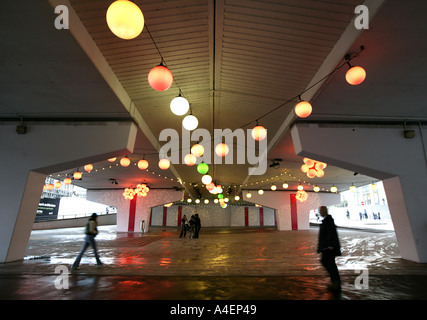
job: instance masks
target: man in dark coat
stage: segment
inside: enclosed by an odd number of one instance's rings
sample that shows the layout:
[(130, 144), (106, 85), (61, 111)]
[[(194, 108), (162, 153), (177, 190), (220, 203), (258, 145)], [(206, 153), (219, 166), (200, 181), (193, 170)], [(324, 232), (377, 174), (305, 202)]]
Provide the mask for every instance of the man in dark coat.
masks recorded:
[(328, 209), (324, 206), (319, 207), (319, 212), (323, 219), (319, 232), (318, 247), (317, 252), (322, 254), (321, 262), (324, 267), (329, 274), (331, 279), (331, 285), (327, 287), (332, 290), (341, 290), (341, 282), (339, 273), (335, 261), (335, 257), (341, 255), (341, 248), (335, 224), (332, 216), (328, 214)]
[(195, 231), (194, 238), (198, 238), (199, 236), (199, 232), (201, 228), (201, 221), (198, 214), (195, 214)]

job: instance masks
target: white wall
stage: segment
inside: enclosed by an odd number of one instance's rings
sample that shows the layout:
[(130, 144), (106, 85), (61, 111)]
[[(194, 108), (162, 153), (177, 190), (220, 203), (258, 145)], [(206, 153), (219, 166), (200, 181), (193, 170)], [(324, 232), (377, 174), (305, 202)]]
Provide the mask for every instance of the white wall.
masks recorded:
[[(188, 220), (193, 215), (197, 213), (199, 215), (203, 227), (245, 227), (245, 207), (230, 205), (226, 208), (221, 208), (218, 204), (204, 205), (187, 205), (185, 204), (180, 206), (182, 207), (182, 216), (186, 215)], [(151, 215), (151, 226), (163, 226), (163, 206), (158, 206), (151, 209)], [(260, 208), (248, 206), (248, 226), (260, 226)], [(179, 205), (173, 205), (167, 209), (167, 226), (173, 227), (178, 225), (178, 209)], [(264, 222), (264, 226), (274, 226), (274, 210), (263, 206)]]

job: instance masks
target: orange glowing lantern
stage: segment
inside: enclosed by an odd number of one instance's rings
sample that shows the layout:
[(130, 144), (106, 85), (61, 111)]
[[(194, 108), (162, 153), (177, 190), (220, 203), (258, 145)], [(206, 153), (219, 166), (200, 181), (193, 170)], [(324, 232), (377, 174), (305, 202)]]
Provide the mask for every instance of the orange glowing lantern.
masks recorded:
[(80, 180), (82, 177), (82, 173), (78, 171), (76, 171), (73, 175), (74, 179), (76, 180)]
[(108, 161), (111, 162), (115, 162), (117, 158), (115, 157), (111, 158), (109, 158)]
[(147, 160), (143, 159), (141, 160), (139, 160), (138, 163), (138, 168), (142, 170), (144, 170), (148, 168), (149, 164)]
[(305, 118), (309, 116), (312, 112), (312, 107), (310, 103), (306, 101), (303, 100), (296, 104), (295, 108), (295, 112), (297, 116), (301, 118)]
[(52, 190), (54, 189), (54, 185), (52, 184), (48, 184), (47, 186), (47, 190), (51, 191)]
[(62, 184), (60, 183), (62, 182), (59, 181), (55, 182), (54, 187), (58, 189), (60, 188)]
[(209, 184), (206, 184), (206, 188), (208, 191), (212, 191), (215, 187), (215, 186), (214, 182), (210, 182)]
[(197, 160), (196, 156), (194, 154), (191, 153), (187, 154), (184, 158), (184, 163), (189, 166), (194, 166), (192, 165), (196, 164)]
[(159, 168), (163, 170), (167, 170), (170, 166), (170, 161), (167, 159), (161, 159), (158, 164)]
[(90, 173), (93, 169), (93, 165), (92, 164), (88, 164), (84, 166), (84, 170)]
[(366, 72), (362, 67), (358, 66), (353, 66), (355, 67), (351, 67), (346, 73), (345, 77), (347, 82), (352, 85), (358, 85), (364, 81), (366, 77)]
[(129, 166), (131, 162), (129, 158), (128, 159), (126, 155), (125, 157), (124, 157), (120, 160), (120, 164), (124, 167), (128, 167)]
[(136, 189), (135, 190), (135, 194), (139, 197), (146, 197), (150, 189), (149, 188), (146, 184), (138, 184)]
[(326, 168), (327, 164), (325, 163), (314, 160), (307, 158), (303, 158), (304, 163), (301, 167), (302, 172), (306, 173), (309, 178), (319, 177), (323, 177), (324, 173), (323, 169)]
[(64, 182), (65, 185), (69, 185), (73, 182), (72, 181), (71, 179), (67, 177), (68, 178), (65, 178), (63, 182)]
[(267, 135), (267, 131), (263, 126), (257, 125), (252, 130), (251, 134), (254, 140), (259, 141), (264, 140)]
[(307, 200), (308, 196), (308, 195), (305, 191), (301, 190), (299, 190), (298, 192), (297, 190), (296, 199), (299, 200), (301, 202), (303, 202)]
[(133, 200), (135, 196), (136, 193), (135, 192), (133, 189), (134, 188), (126, 188), (123, 193), (124, 198), (128, 200)]
[(158, 91), (164, 91), (166, 90), (172, 85), (173, 81), (173, 77), (171, 71), (167, 68), (161, 64), (151, 69), (148, 75), (148, 81), (150, 86), (154, 89)]
[(219, 143), (215, 148), (215, 152), (218, 156), (222, 157), (226, 156), (229, 152), (229, 148), (227, 144), (223, 143)]

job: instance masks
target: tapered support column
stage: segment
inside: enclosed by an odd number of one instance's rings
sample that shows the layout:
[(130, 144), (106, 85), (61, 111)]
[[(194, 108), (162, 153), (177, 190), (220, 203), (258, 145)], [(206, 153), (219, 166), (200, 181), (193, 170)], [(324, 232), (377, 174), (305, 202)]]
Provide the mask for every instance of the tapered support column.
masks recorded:
[(413, 127), (415, 131), (415, 137), (411, 139), (405, 138), (403, 126), (388, 126), (305, 124), (296, 124), (291, 130), (295, 151), (299, 155), (325, 162), (329, 164), (383, 180), (385, 190), (402, 258), (418, 262), (427, 262), (427, 216), (426, 212), (427, 204), (426, 192), (427, 188), (427, 171), (425, 150), (427, 146), (423, 144), (427, 137), (427, 129), (421, 126)]
[(0, 125), (0, 149), (2, 153), (0, 160), (0, 176), (2, 180), (0, 187), (0, 263), (18, 260), (24, 257), (45, 179), (48, 174), (65, 170), (80, 167), (88, 163), (100, 161), (115, 156), (132, 152), (134, 147), (137, 129), (136, 125), (130, 122), (105, 122), (101, 123), (43, 124), (28, 124), (27, 134), (16, 134), (16, 125)]

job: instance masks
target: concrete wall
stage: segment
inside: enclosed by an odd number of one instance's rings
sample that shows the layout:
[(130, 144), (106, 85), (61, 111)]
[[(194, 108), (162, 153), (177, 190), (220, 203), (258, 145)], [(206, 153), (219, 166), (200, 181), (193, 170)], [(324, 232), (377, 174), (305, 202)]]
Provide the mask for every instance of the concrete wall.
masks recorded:
[[(33, 224), (32, 230), (40, 230), (51, 229), (64, 228), (81, 227), (85, 226), (89, 218), (88, 216), (83, 218), (66, 219), (47, 221), (41, 222), (37, 222)], [(97, 218), (98, 225), (116, 225), (116, 218), (117, 220), (116, 214), (110, 214), (106, 215), (99, 215)]]

